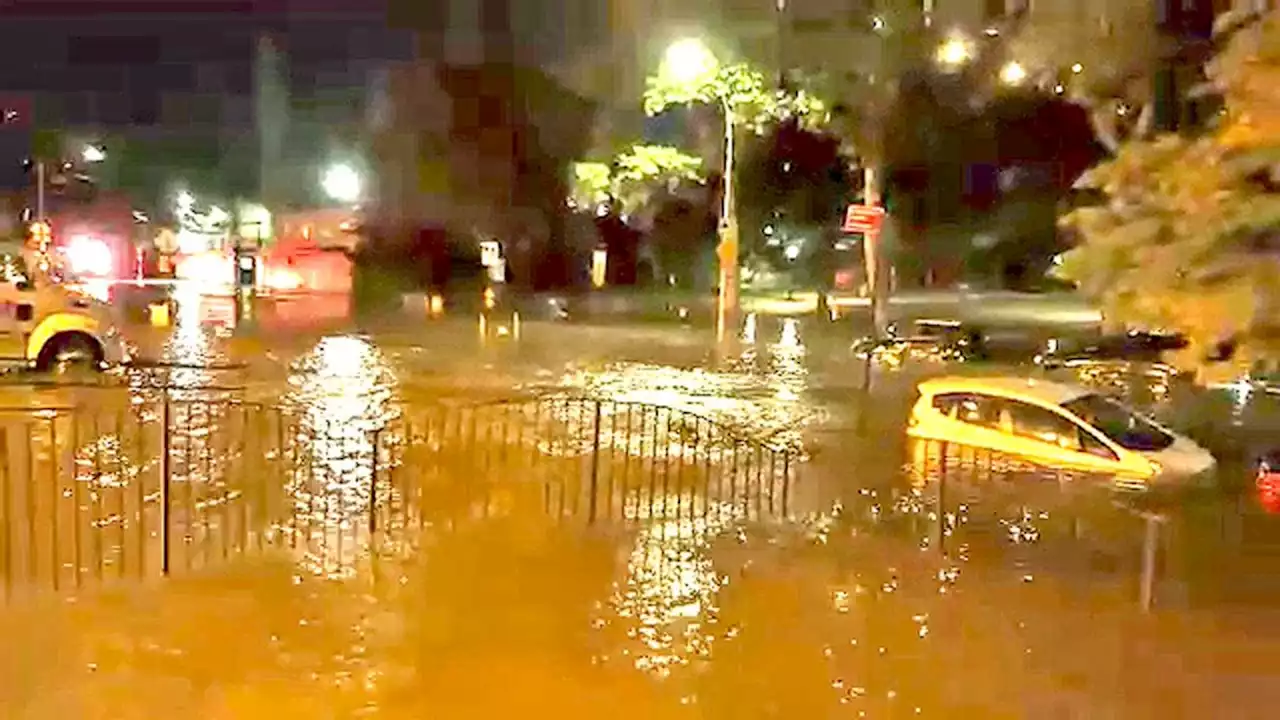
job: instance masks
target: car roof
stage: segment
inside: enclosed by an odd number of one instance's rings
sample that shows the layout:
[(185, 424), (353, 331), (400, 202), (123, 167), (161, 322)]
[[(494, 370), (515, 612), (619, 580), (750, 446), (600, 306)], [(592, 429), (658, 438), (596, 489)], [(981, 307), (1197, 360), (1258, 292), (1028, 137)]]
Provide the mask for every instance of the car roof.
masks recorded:
[(979, 393), (1015, 399), (1027, 399), (1045, 404), (1058, 405), (1095, 392), (1085, 387), (1043, 379), (1008, 376), (975, 377), (971, 376), (945, 376), (924, 381), (919, 384), (918, 389), (922, 395), (936, 395), (950, 393)]

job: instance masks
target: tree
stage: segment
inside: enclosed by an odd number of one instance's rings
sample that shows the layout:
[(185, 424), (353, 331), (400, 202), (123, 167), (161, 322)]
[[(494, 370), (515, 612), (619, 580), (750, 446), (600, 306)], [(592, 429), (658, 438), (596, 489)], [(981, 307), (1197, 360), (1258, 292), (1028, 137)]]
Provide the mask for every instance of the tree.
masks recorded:
[[(820, 292), (827, 290), (834, 273), (833, 260), (841, 213), (849, 198), (853, 183), (848, 160), (841, 154), (841, 140), (832, 134), (811, 129), (791, 119), (780, 123), (764, 136), (746, 145), (739, 168), (739, 210), (747, 251), (767, 261), (777, 269), (794, 269), (800, 271), (805, 284), (814, 284)], [(800, 254), (793, 262), (784, 255), (783, 248), (770, 246), (768, 241), (784, 234), (802, 237)]]
[(786, 119), (804, 123), (825, 122), (828, 117), (825, 103), (799, 85), (774, 89), (763, 73), (744, 63), (723, 64), (698, 40), (686, 40), (671, 45), (658, 72), (647, 79), (643, 102), (646, 113), (656, 115), (675, 105), (714, 104), (721, 110), (724, 131), (724, 154), (720, 193), (722, 201), (717, 247), (723, 276), (720, 282), (721, 301), (718, 325), (722, 331), (730, 313), (737, 310), (739, 250), (739, 219), (734, 187), (736, 179), (736, 149), (746, 129), (761, 135), (771, 123)]
[[(1238, 33), (1207, 73), (1222, 95), (1226, 110), (1213, 133), (1191, 138), (1172, 135), (1124, 144), (1115, 159), (1095, 169), (1091, 175), (1108, 196), (1104, 205), (1076, 210), (1064, 219), (1080, 236), (1081, 245), (1066, 256), (1060, 273), (1078, 283), (1084, 293), (1100, 303), (1110, 320), (1129, 325), (1175, 329), (1187, 333), (1191, 346), (1178, 363), (1216, 375), (1237, 373), (1253, 361), (1280, 358), (1280, 184), (1280, 15), (1272, 14), (1260, 23)], [(1226, 346), (1237, 349), (1230, 363), (1210, 363), (1210, 358)]]
[(593, 208), (610, 200), (614, 192), (611, 169), (609, 163), (583, 161), (573, 163), (571, 168), (572, 176), (569, 199), (578, 208)]
[(684, 153), (674, 147), (658, 145), (634, 145), (627, 151), (618, 156), (614, 164), (613, 194), (624, 213), (636, 213), (649, 204), (655, 195), (663, 190), (672, 191), (680, 184), (697, 184), (705, 181), (701, 159)]
[(1001, 45), (1003, 63), (1017, 63), (1025, 70), (1028, 82), (1049, 89), (1086, 109), (1098, 141), (1112, 153), (1117, 152), (1125, 138), (1148, 138), (1155, 127), (1152, 69), (1174, 50), (1175, 40), (1161, 33), (1152, 19), (1150, 2), (1121, 0), (1108, 8), (1112, 15), (1108, 22), (1082, 22), (1078, 13), (1049, 7), (1017, 17), (1000, 31), (1006, 36)]
[(716, 104), (728, 110), (738, 127), (746, 128), (759, 135), (775, 122), (793, 119), (808, 126), (821, 126), (828, 118), (828, 105), (810, 90), (801, 86), (788, 89), (773, 89), (765, 74), (745, 63), (709, 66), (705, 72), (687, 75), (659, 72), (647, 78), (643, 109), (650, 115), (658, 115), (673, 106), (695, 104)]
[(591, 162), (574, 163), (570, 197), (579, 208), (593, 208), (603, 203), (616, 203), (614, 210), (629, 214), (638, 213), (646, 207), (659, 192), (670, 190), (681, 184), (697, 184), (705, 181), (701, 159), (669, 146), (636, 144), (618, 155), (611, 163)]

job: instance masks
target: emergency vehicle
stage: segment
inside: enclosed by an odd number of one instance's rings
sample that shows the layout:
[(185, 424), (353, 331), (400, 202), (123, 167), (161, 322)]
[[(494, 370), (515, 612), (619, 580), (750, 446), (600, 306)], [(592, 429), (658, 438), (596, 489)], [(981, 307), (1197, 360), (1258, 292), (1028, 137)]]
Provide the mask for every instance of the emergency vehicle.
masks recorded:
[(39, 250), (14, 241), (0, 241), (0, 369), (31, 369), (48, 372), (64, 372), (76, 369), (101, 369), (129, 361), (127, 346), (113, 320), (109, 306), (53, 280), (47, 272), (48, 262), (41, 262)]

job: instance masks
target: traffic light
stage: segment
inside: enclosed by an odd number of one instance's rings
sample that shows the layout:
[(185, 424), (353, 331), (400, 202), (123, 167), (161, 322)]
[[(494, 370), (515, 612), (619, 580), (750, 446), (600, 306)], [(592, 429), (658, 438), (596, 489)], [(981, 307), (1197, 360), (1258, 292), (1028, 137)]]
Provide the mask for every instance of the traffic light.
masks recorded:
[(250, 289), (254, 287), (256, 276), (256, 263), (253, 255), (244, 252), (239, 248), (237, 248), (234, 254), (236, 266), (237, 285), (241, 287)]
[(38, 221), (30, 224), (30, 239), (33, 245), (42, 251), (46, 251), (51, 241), (51, 228), (48, 222)]

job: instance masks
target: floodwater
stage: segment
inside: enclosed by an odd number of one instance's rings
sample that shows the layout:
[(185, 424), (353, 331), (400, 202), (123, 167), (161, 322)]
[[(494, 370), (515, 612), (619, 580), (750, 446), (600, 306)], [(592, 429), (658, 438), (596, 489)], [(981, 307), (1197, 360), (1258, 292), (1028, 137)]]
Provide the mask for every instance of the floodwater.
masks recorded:
[[(62, 577), (60, 595), (18, 596), (0, 614), (0, 717), (147, 719), (181, 713), (202, 718), (570, 717), (1271, 717), (1280, 698), (1275, 523), (1244, 494), (1213, 493), (1155, 509), (1115, 502), (1104, 481), (974, 461), (940, 477), (928, 450), (909, 444), (901, 434), (914, 377), (910, 370), (874, 369), (871, 395), (861, 395), (861, 365), (840, 354), (841, 342), (809, 337), (800, 322), (757, 321), (729, 348), (713, 348), (692, 334), (530, 330), (520, 342), (340, 335), (294, 341), (301, 351), (269, 348), (257, 392), (284, 397), (287, 423), (247, 426), (221, 404), (241, 392), (201, 364), (238, 361), (233, 339), (186, 324), (166, 340), (170, 473), (182, 508), (215, 508), (202, 516), (176, 513), (171, 577), (160, 579), (153, 477), (158, 449), (155, 376), (133, 377), (120, 390), (51, 389), (59, 400), (130, 412), (130, 421), (46, 437), (6, 432), (10, 448), (25, 440), (22, 463), (8, 462), (4, 488), (11, 491), (29, 457), (35, 467), (68, 450), (66, 483), (34, 494), (37, 509), (91, 530), (76, 538), (74, 554), (36, 550), (38, 578)], [(414, 416), (414, 407), (440, 398), (497, 393), (544, 399), (532, 407), (561, 407), (584, 396), (605, 401), (594, 406), (619, 476), (649, 467), (646, 510), (590, 522), (563, 503), (550, 512), (545, 493), (524, 491), (549, 477), (545, 458), (577, 468), (575, 416), (556, 416), (561, 433), (553, 441), (519, 442), (521, 453), (483, 471), (439, 453), (468, 435)], [(654, 484), (656, 457), (678, 446), (677, 465), (724, 465), (725, 453), (703, 445), (710, 425), (792, 452), (804, 461), (786, 511), (742, 512), (710, 484)], [(438, 510), (377, 532), (361, 526), (381, 489), (378, 464), (400, 459), (404, 482), (416, 450), (438, 459), (415, 495)], [(281, 432), (295, 467), (307, 468), (280, 491), (288, 521), (256, 525), (252, 512), (224, 511), (257, 490), (245, 479), (277, 462), (281, 444), (237, 445), (227, 437)], [(1228, 428), (1223, 452), (1244, 455), (1272, 427), (1270, 410), (1254, 401), (1195, 405), (1203, 429)], [(647, 403), (669, 407), (664, 429), (614, 455), (620, 410)], [(140, 556), (153, 571), (141, 582), (92, 582), (110, 572), (81, 567), (96, 543), (123, 548), (106, 564)], [(1153, 612), (1143, 613), (1138, 601), (1148, 518), (1160, 517)], [(45, 537), (37, 533), (19, 542), (7, 526), (3, 550), (8, 585), (32, 568), (13, 562)], [(457, 498), (458, 486), (504, 490), (500, 511)], [(1162, 413), (1184, 413), (1157, 389), (1140, 398)], [(26, 500), (4, 506), (5, 525), (14, 525)], [(391, 442), (368, 436), (379, 428), (402, 428)], [(686, 506), (673, 501), (694, 486), (699, 501)]]

